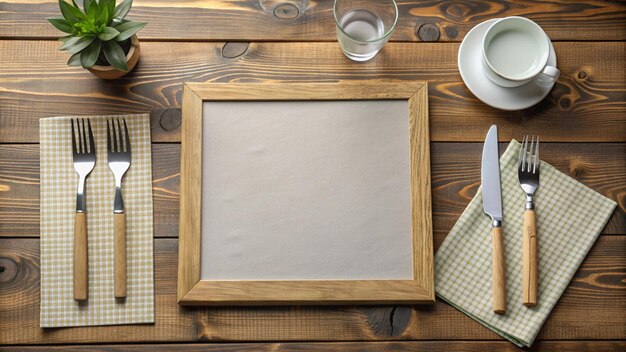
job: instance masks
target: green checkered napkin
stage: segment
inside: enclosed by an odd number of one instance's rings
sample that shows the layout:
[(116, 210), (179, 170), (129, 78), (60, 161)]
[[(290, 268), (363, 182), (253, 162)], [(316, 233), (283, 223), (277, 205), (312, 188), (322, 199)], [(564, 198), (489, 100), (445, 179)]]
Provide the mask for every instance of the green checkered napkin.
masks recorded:
[(540, 186), (535, 195), (538, 238), (538, 305), (532, 308), (522, 306), (522, 229), (525, 195), (519, 185), (517, 174), (517, 160), (520, 144), (513, 139), (500, 159), (503, 208), (504, 212), (503, 229), (505, 246), (507, 302), (507, 315), (495, 315), (492, 309), (491, 234), (491, 219), (483, 213), (481, 188), (476, 194), (448, 235), (436, 254), (435, 271), (435, 289), (438, 296), (459, 310), (520, 347), (532, 344), (545, 320), (562, 294), (613, 212), (616, 203), (557, 170), (546, 162), (541, 162)]
[[(153, 246), (153, 219), (150, 120), (148, 114), (136, 115), (102, 116), (82, 116), (91, 120), (96, 148), (96, 164), (86, 183), (89, 275), (88, 300), (85, 304), (80, 304), (73, 299), (73, 243), (74, 221), (78, 177), (73, 166), (70, 117), (40, 118), (41, 208), (41, 298), (40, 327), (57, 327), (145, 323), (154, 323)], [(113, 292), (113, 206), (115, 186), (114, 179), (107, 162), (106, 118), (126, 118), (131, 142), (132, 163), (122, 183), (126, 217), (127, 255), (127, 297), (125, 301), (116, 301)]]

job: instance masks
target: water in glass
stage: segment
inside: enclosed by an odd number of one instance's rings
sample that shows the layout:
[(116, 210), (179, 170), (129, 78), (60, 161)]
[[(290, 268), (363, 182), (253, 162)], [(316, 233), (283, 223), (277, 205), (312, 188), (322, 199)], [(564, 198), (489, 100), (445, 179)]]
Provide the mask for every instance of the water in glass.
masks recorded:
[(346, 13), (341, 19), (339, 25), (343, 31), (338, 30), (338, 38), (339, 42), (347, 56), (352, 59), (358, 61), (365, 61), (370, 59), (375, 56), (383, 45), (375, 41), (383, 36), (385, 32), (383, 21), (376, 15), (368, 10), (360, 9), (355, 9)]

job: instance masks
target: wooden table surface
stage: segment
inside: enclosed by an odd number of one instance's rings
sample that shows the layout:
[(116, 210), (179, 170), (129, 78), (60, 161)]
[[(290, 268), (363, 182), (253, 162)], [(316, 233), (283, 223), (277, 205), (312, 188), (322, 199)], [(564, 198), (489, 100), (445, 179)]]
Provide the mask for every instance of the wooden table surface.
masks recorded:
[[(429, 81), (434, 236), (436, 250), (480, 185), (481, 142), (490, 124), (499, 124), (501, 143), (530, 132), (542, 135), (542, 158), (576, 179), (617, 202), (619, 206), (542, 329), (532, 349), (546, 351), (626, 351), (626, 1), (587, 0), (517, 1), (491, 0), (453, 1), (399, 1), (400, 19), (390, 42), (372, 61), (353, 63), (342, 55), (335, 38), (331, 1), (312, 0), (208, 1), (182, 0), (136, 0), (128, 18), (150, 22), (140, 33), (142, 58), (134, 72), (117, 81), (101, 81), (82, 69), (66, 66), (67, 55), (58, 51), (58, 32), (43, 19), (60, 13), (54, 0), (0, 0), (0, 340), (3, 350), (33, 349), (67, 351), (73, 343), (79, 351), (105, 350), (219, 351), (227, 348), (265, 351), (312, 350), (378, 351), (385, 350), (517, 350), (510, 343), (441, 301), (431, 306), (379, 306), (223, 308), (182, 308), (175, 303), (176, 285), (181, 104), (182, 81), (255, 82), (364, 80), (373, 79)], [(155, 278), (156, 324), (148, 325), (39, 329), (39, 166), (38, 119), (46, 116), (126, 113), (149, 112), (152, 118), (155, 243)], [(554, 42), (561, 76), (546, 100), (525, 111), (510, 112), (495, 110), (478, 101), (463, 84), (456, 65), (459, 42), (472, 27), (484, 20), (512, 15), (527, 16), (541, 25)]]

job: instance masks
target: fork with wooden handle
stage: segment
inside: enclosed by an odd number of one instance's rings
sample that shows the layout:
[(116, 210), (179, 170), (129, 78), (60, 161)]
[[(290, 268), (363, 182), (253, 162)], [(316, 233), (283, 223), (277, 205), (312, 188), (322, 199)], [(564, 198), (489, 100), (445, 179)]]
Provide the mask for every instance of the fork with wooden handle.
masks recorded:
[(126, 257), (126, 228), (125, 211), (122, 193), (122, 178), (130, 166), (131, 160), (131, 144), (128, 129), (125, 119), (112, 119), (107, 121), (107, 142), (108, 146), (107, 151), (108, 164), (114, 176), (116, 188), (114, 202), (114, 294), (115, 298), (125, 298), (127, 293), (126, 286), (126, 268), (127, 264)]
[(79, 177), (77, 189), (73, 252), (73, 295), (74, 299), (80, 301), (87, 300), (88, 296), (88, 246), (85, 189), (86, 179), (94, 168), (96, 156), (94, 139), (91, 126), (89, 119), (71, 119), (72, 144), (73, 162), (75, 170)]
[(531, 307), (537, 305), (537, 274), (538, 270), (537, 265), (537, 242), (536, 219), (534, 200), (534, 194), (539, 186), (539, 172), (540, 168), (539, 151), (539, 138), (534, 136), (528, 142), (528, 136), (525, 136), (521, 146), (518, 161), (518, 177), (521, 187), (526, 194), (526, 202), (523, 225), (523, 274), (522, 297), (522, 303), (527, 306)]

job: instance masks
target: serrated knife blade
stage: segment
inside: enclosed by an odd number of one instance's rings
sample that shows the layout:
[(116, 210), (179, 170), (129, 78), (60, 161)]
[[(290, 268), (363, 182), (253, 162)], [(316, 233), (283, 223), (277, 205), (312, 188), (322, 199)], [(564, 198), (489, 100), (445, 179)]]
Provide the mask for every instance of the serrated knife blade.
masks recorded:
[(503, 217), (500, 175), (498, 140), (498, 133), (496, 125), (492, 125), (490, 128), (486, 137), (483, 149), (481, 174), (483, 206), (484, 212), (491, 217), (492, 223), (492, 271), (493, 279), (492, 283), (493, 297), (493, 309), (496, 314), (505, 314), (506, 310), (506, 287), (505, 268), (504, 245), (501, 225)]

